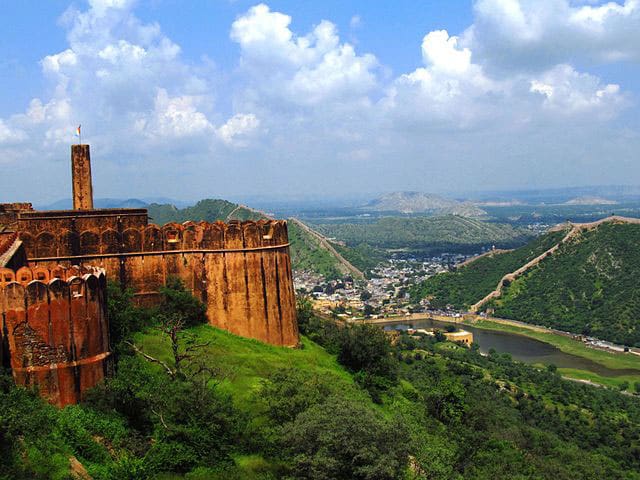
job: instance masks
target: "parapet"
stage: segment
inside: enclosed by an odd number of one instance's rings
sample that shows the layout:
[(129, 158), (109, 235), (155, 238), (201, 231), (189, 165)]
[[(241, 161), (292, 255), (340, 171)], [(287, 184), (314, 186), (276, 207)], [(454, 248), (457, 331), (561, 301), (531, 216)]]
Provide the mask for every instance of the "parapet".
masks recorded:
[(13, 226), (17, 221), (19, 213), (29, 211), (33, 211), (32, 203), (4, 203), (0, 204), (0, 227), (5, 226)]
[(87, 267), (55, 268), (51, 269), (23, 267), (17, 270), (0, 267), (0, 317), (3, 323), (2, 336), (3, 359), (7, 359), (16, 383), (28, 387), (36, 387), (42, 396), (52, 403), (61, 406), (77, 403), (87, 389), (91, 388), (101, 381), (106, 375), (110, 353), (108, 323), (106, 312), (106, 281), (104, 269)]
[[(58, 229), (51, 228), (40, 230), (20, 229), (20, 236), (30, 261), (55, 260), (63, 260), (67, 257), (82, 257), (86, 258), (124, 254), (182, 251), (211, 251), (271, 249), (288, 246), (287, 221), (269, 220), (239, 222), (233, 221), (228, 223), (218, 222), (200, 222), (170, 223), (161, 227), (154, 224), (133, 226), (119, 229), (100, 221), (93, 222), (84, 229), (75, 231), (63, 226)], [(21, 222), (33, 218), (46, 219), (34, 213), (21, 217)]]

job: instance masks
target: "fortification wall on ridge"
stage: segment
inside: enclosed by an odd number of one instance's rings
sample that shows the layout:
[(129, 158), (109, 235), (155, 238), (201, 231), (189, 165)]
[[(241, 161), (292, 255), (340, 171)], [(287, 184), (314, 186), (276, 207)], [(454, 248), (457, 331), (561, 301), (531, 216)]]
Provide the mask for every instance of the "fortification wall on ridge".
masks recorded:
[[(97, 222), (85, 230), (72, 231), (40, 230), (35, 236), (30, 232), (20, 232), (31, 263), (48, 267), (61, 263), (68, 265), (89, 263), (103, 267), (110, 278), (132, 288), (141, 303), (152, 304), (159, 298), (159, 289), (172, 277), (179, 277), (188, 289), (206, 305), (209, 323), (239, 335), (278, 345), (296, 346), (299, 341), (286, 221), (262, 220), (239, 222), (200, 222), (170, 223), (160, 227), (154, 224), (115, 229), (110, 225)], [(76, 256), (69, 245), (77, 245)]]
[(16, 271), (0, 267), (0, 319), (3, 327), (0, 335), (3, 363), (10, 366), (16, 383), (25, 386), (36, 386), (42, 396), (52, 403), (61, 406), (77, 403), (86, 390), (94, 386), (105, 377), (110, 355), (108, 325), (106, 314), (106, 282), (104, 270), (99, 268), (73, 267), (35, 268), (22, 267)]

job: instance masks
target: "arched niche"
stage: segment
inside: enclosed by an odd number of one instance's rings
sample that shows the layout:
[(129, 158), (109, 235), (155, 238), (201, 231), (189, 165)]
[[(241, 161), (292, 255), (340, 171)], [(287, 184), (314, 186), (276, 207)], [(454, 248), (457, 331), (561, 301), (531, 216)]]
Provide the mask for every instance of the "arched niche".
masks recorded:
[(130, 228), (123, 231), (122, 236), (122, 247), (124, 252), (138, 252), (142, 251), (142, 234), (140, 230), (135, 228)]
[(56, 238), (52, 233), (48, 232), (42, 232), (36, 237), (35, 242), (35, 255), (40, 258), (47, 257), (56, 257), (58, 252)]
[(85, 231), (80, 234), (80, 250), (81, 254), (96, 254), (100, 253), (100, 236), (96, 233), (92, 231)]

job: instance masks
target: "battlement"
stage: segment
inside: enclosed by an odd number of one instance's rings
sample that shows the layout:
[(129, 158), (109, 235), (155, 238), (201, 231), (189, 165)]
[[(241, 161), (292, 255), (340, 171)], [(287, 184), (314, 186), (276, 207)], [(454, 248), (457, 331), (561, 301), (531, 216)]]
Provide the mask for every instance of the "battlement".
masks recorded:
[(3, 364), (11, 369), (16, 383), (26, 386), (36, 386), (42, 396), (59, 406), (76, 403), (81, 399), (83, 393), (103, 379), (106, 373), (110, 354), (108, 324), (106, 313), (106, 273), (102, 268), (76, 266), (69, 268), (58, 266), (52, 269), (41, 267), (23, 267), (18, 269), (0, 268), (0, 318), (3, 325), (1, 338)]
[(95, 258), (117, 254), (127, 254), (142, 255), (146, 253), (158, 254), (162, 252), (207, 252), (242, 251), (288, 247), (288, 237), (286, 221), (268, 220), (239, 222), (233, 221), (228, 223), (186, 222), (184, 224), (170, 223), (161, 227), (153, 224), (116, 229), (107, 224), (95, 221), (87, 230), (75, 231), (66, 228), (35, 231), (20, 230), (20, 238), (30, 260), (36, 262), (62, 260), (74, 257)]
[(20, 212), (33, 211), (32, 203), (20, 202), (15, 203), (0, 203), (0, 231), (3, 226), (13, 226), (17, 221), (18, 216)]

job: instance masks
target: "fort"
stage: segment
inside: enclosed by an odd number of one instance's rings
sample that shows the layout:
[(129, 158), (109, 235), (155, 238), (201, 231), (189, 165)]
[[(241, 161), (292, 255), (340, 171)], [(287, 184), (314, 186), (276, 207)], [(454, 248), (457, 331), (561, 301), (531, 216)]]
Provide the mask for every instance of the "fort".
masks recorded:
[(173, 223), (162, 226), (150, 224), (147, 209), (94, 209), (89, 145), (71, 145), (73, 210), (35, 211), (29, 203), (0, 204), (0, 312), (2, 316), (2, 356), (4, 365), (10, 367), (18, 384), (38, 384), (43, 395), (58, 405), (76, 403), (83, 391), (100, 381), (108, 369), (108, 333), (106, 313), (106, 279), (131, 289), (137, 302), (151, 306), (160, 299), (159, 289), (172, 277), (177, 277), (206, 307), (208, 323), (238, 335), (281, 346), (296, 347), (299, 342), (287, 228), (286, 222), (277, 220)]

